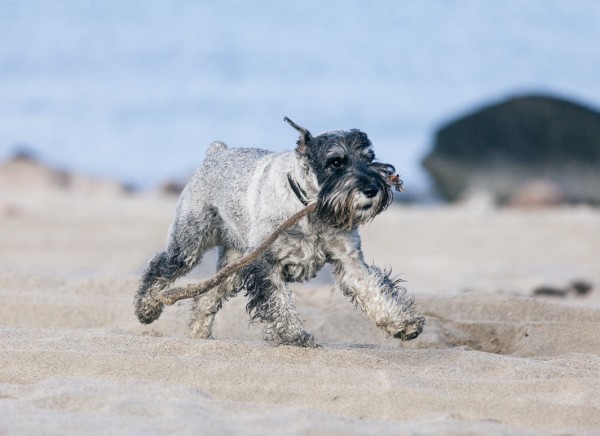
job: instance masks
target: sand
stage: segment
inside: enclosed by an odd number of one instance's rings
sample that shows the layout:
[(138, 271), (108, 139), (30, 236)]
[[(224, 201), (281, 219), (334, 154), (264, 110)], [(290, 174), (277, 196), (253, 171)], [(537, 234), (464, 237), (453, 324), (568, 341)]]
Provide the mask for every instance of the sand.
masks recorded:
[[(408, 344), (387, 338), (335, 290), (327, 273), (307, 284), (294, 286), (301, 315), (322, 346), (315, 349), (270, 346), (262, 341), (259, 327), (248, 325), (243, 294), (228, 302), (216, 321), (213, 340), (195, 340), (187, 337), (188, 301), (168, 308), (159, 321), (147, 327), (136, 323), (131, 302), (141, 270), (152, 254), (162, 248), (177, 199), (153, 194), (130, 195), (113, 189), (91, 191), (3, 183), (0, 192), (0, 434), (402, 434), (598, 434), (600, 427), (600, 210), (581, 206), (531, 210), (494, 208), (480, 201), (454, 206), (393, 206), (362, 231), (367, 259), (400, 273), (428, 320), (424, 334)], [(538, 286), (565, 288), (573, 279), (592, 283), (593, 290), (585, 296), (531, 297)], [(210, 255), (207, 264), (184, 280), (193, 280), (215, 269)]]

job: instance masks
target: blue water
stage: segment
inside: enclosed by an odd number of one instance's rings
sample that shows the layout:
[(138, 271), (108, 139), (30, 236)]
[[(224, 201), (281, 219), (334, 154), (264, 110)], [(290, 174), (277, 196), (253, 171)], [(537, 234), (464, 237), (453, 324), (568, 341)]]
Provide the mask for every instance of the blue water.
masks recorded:
[(368, 132), (381, 159), (394, 163), (412, 192), (425, 189), (428, 181), (419, 163), (430, 146), (435, 127), (482, 104), (517, 93), (542, 91), (572, 98), (594, 107), (600, 107), (600, 3), (594, 0), (511, 0), (500, 2), (454, 1), (304, 1), (300, 2), (184, 1), (60, 1), (0, 0), (0, 160), (23, 144), (36, 152), (42, 159), (63, 168), (96, 175), (115, 177), (147, 188), (168, 178), (185, 179), (203, 157), (207, 144), (218, 138), (234, 146), (255, 146), (278, 150), (294, 147), (295, 132), (281, 120), (286, 115), (315, 132), (356, 127)]

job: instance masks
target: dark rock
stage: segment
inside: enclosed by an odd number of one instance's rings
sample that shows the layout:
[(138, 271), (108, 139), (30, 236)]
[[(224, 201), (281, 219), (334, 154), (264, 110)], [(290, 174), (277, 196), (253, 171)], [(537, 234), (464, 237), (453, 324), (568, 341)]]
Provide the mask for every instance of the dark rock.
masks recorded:
[(440, 193), (448, 200), (456, 200), (468, 192), (485, 190), (491, 192), (497, 201), (503, 203), (513, 197), (517, 191), (533, 181), (542, 180), (557, 187), (566, 200), (600, 203), (600, 112), (568, 101), (552, 97), (533, 95), (513, 98), (484, 108), (441, 127), (436, 134), (434, 149), (424, 160), (424, 166), (432, 176)]
[(536, 288), (532, 291), (533, 296), (541, 296), (564, 297), (570, 294), (578, 297), (582, 297), (587, 295), (591, 292), (593, 288), (592, 284), (584, 280), (576, 280), (564, 287), (543, 285)]
[(564, 297), (568, 294), (568, 289), (559, 288), (555, 287), (547, 286), (541, 286), (533, 289), (533, 296), (547, 296), (560, 297)]
[(158, 190), (160, 193), (168, 195), (179, 195), (184, 190), (185, 184), (173, 180), (169, 180), (159, 185)]
[(575, 294), (579, 296), (583, 296), (588, 294), (592, 291), (593, 287), (592, 284), (586, 281), (582, 280), (576, 280), (571, 283), (571, 289)]
[(19, 143), (15, 147), (15, 149), (10, 160), (16, 162), (20, 161), (29, 162), (38, 162), (38, 158), (36, 152), (32, 149), (26, 144)]

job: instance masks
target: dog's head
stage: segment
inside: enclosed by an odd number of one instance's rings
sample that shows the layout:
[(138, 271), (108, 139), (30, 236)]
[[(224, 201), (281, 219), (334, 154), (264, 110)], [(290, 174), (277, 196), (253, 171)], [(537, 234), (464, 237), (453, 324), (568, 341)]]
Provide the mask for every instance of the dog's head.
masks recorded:
[(327, 132), (314, 136), (306, 129), (297, 125), (286, 117), (286, 121), (301, 133), (297, 143), (296, 153), (300, 159), (304, 159), (316, 176), (320, 189), (317, 205), (317, 212), (320, 218), (337, 227), (352, 229), (371, 220), (389, 206), (393, 199), (392, 186), (390, 181), (395, 171), (393, 165), (376, 162), (371, 142), (365, 133), (357, 129)]

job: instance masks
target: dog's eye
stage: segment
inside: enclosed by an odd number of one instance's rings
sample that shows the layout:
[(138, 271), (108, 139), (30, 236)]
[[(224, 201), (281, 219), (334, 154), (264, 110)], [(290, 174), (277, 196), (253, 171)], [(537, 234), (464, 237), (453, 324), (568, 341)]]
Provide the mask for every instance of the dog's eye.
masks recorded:
[(328, 162), (328, 165), (334, 168), (341, 168), (344, 162), (345, 161), (341, 158), (337, 157), (332, 159)]

